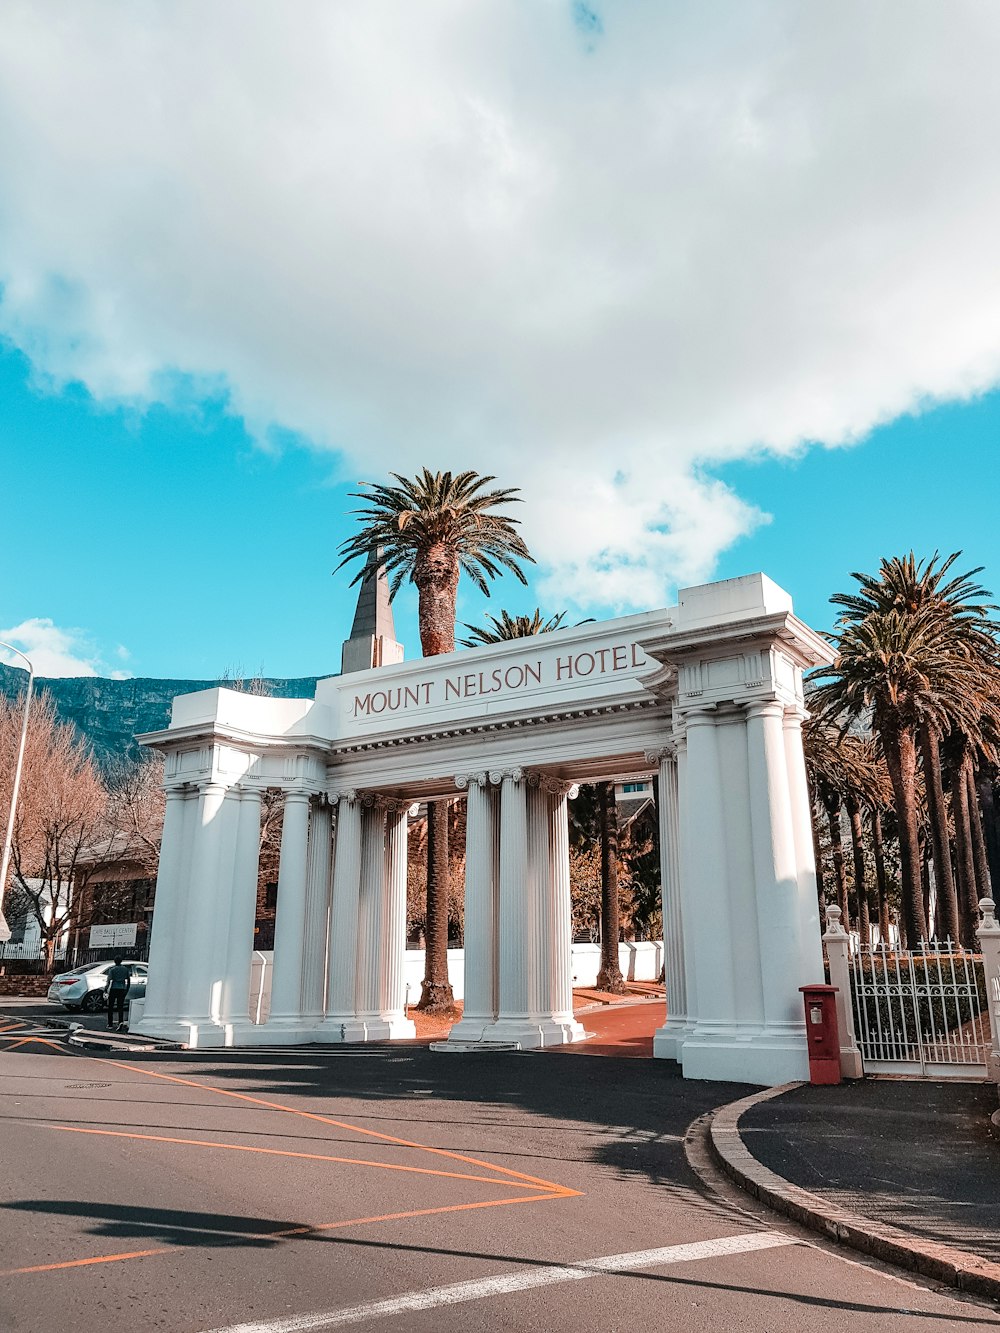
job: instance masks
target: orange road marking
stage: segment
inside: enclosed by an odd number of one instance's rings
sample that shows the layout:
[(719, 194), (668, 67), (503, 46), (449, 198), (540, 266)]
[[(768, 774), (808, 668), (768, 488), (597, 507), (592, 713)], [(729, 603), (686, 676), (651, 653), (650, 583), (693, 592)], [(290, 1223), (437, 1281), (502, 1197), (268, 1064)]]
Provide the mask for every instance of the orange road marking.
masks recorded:
[(13, 1041), (7, 1048), (8, 1052), (12, 1051), (23, 1045), (34, 1043), (43, 1044), (51, 1047), (61, 1054), (65, 1053), (62, 1047), (58, 1044), (48, 1039), (37, 1037), (25, 1037)]
[[(50, 1125), (46, 1127), (59, 1131), (182, 1145), (198, 1146), (345, 1164), (353, 1164), (387, 1170), (427, 1175), (492, 1184), (507, 1188), (525, 1187), (519, 1182), (499, 1180), (495, 1178), (447, 1171), (329, 1155), (277, 1149), (248, 1145), (217, 1142), (75, 1126)], [(552, 1186), (531, 1186), (540, 1191), (551, 1192)], [(566, 1191), (575, 1195), (578, 1191)]]
[(93, 1265), (143, 1257), (168, 1252), (168, 1249), (150, 1249), (105, 1256), (101, 1256), (7, 1270), (0, 1273), (0, 1277), (5, 1277)]
[(99, 1057), (94, 1057), (126, 1071), (138, 1073), (239, 1100), (271, 1109), (285, 1112), (383, 1141), (441, 1156), (510, 1176), (514, 1179), (550, 1190), (564, 1190), (559, 1184), (463, 1154), (414, 1142), (379, 1131), (368, 1129), (318, 1114), (238, 1092), (155, 1071), (141, 1067)]
[(9, 1032), (26, 1026), (25, 1022), (20, 1020), (15, 1020), (13, 1021), (8, 1021), (8, 1024), (0, 1030), (4, 1032)]
[[(515, 1198), (459, 1204), (366, 1217), (315, 1225), (308, 1225), (271, 1232), (249, 1233), (233, 1237), (229, 1243), (236, 1245), (243, 1241), (265, 1239), (283, 1239), (356, 1226), (454, 1212), (501, 1206), (530, 1204), (570, 1197), (579, 1193), (557, 1187), (559, 1192), (555, 1192)], [(12, 1269), (0, 1272), (1, 1278), (101, 1264), (177, 1252), (191, 1248), (188, 1244), (163, 1247)]]

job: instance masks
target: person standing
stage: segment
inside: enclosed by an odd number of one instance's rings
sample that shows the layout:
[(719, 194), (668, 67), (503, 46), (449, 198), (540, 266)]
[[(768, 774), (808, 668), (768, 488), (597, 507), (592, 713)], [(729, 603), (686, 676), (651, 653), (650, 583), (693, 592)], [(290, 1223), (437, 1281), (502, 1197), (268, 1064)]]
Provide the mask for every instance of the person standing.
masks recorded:
[(108, 970), (106, 990), (108, 1008), (107, 1013), (109, 1031), (115, 1027), (114, 1014), (116, 1010), (118, 1014), (117, 1027), (122, 1028), (125, 1020), (125, 1002), (130, 988), (132, 972), (131, 966), (124, 964), (122, 956), (116, 956), (112, 967)]

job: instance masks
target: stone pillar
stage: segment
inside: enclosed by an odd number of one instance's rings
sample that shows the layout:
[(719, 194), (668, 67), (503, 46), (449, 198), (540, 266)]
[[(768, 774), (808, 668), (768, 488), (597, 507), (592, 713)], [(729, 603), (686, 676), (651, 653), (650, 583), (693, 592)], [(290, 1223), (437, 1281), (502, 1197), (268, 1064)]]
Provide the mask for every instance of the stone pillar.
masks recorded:
[(732, 914), (727, 851), (726, 820), (715, 713), (714, 709), (692, 709), (686, 716), (687, 756), (683, 863), (687, 886), (683, 904), (691, 903), (695, 910), (684, 916), (692, 937), (696, 957), (695, 976), (697, 1012), (694, 1028), (683, 1044), (681, 1055), (685, 1077), (712, 1078), (733, 1067), (732, 1059), (714, 1057), (714, 1048), (731, 1044), (735, 1038), (736, 997), (733, 964)]
[(807, 953), (801, 931), (802, 909), (784, 733), (784, 704), (779, 700), (763, 700), (747, 705), (747, 731), (750, 805), (766, 1043), (797, 1051), (807, 1062), (806, 1037), (800, 986), (823, 981), (823, 971), (818, 949)]
[(358, 926), (362, 831), (362, 807), (355, 791), (343, 791), (332, 798), (338, 800), (329, 934), (326, 1015), (319, 1029), (324, 1040), (364, 1040), (364, 1029), (357, 1021), (355, 1002), (357, 970)]
[(285, 796), (279, 865), (270, 1015), (267, 1024), (267, 1029), (287, 1029), (289, 1034), (299, 1033), (302, 1027), (301, 1000), (302, 959), (304, 938), (307, 852), (310, 811), (310, 795), (305, 789), (290, 789)]
[(464, 988), (463, 1017), (450, 1031), (448, 1041), (476, 1042), (482, 1039), (486, 1027), (496, 1020), (498, 1001), (497, 913), (497, 885), (494, 869), (494, 847), (496, 835), (496, 819), (494, 798), (485, 772), (456, 776), (456, 786), (467, 791), (464, 915)]
[(516, 769), (503, 772), (491, 772), (490, 781), (500, 787), (499, 835), (498, 930), (498, 1005), (496, 1021), (485, 1029), (484, 1036), (488, 1040), (519, 1041), (528, 1039), (528, 977), (529, 965), (526, 890), (528, 879), (527, 809), (526, 787), (522, 770)]
[(671, 747), (647, 753), (647, 761), (658, 763), (658, 821), (663, 941), (664, 976), (666, 993), (666, 1020), (654, 1035), (654, 1055), (659, 1058), (680, 1059), (680, 1048), (689, 1029), (687, 1014), (687, 989), (684, 953), (684, 927), (681, 897), (679, 832), (680, 828), (678, 769), (675, 747)]
[(387, 802), (385, 820), (385, 860), (380, 939), (380, 959), (379, 986), (381, 1023), (388, 1028), (384, 1035), (392, 1039), (411, 1038), (416, 1035), (414, 1023), (407, 1016), (404, 970), (406, 943), (407, 867), (409, 802)]
[(548, 813), (552, 878), (552, 928), (549, 1015), (555, 1023), (573, 1030), (566, 1040), (580, 1040), (585, 1035), (582, 1026), (573, 1019), (572, 918), (568, 824), (568, 800), (576, 796), (578, 788), (566, 783), (552, 783), (548, 793)]
[(996, 905), (993, 899), (988, 897), (980, 900), (978, 905), (981, 919), (977, 934), (982, 954), (986, 989), (986, 1006), (992, 1041), (992, 1049), (987, 1064), (987, 1075), (995, 1082), (1000, 1082), (1000, 927), (995, 914)]
[(364, 1027), (366, 1036), (382, 1036), (379, 984), (381, 949), (380, 945), (385, 856), (385, 807), (369, 798), (362, 811), (362, 824), (355, 1003), (358, 1020)]
[(249, 1009), (249, 995), (252, 965), (253, 937), (256, 913), (259, 862), (261, 807), (261, 792), (255, 788), (236, 789), (239, 800), (237, 839), (233, 870), (233, 880), (228, 929), (228, 944), (226, 976), (223, 987), (220, 1021), (230, 1029), (226, 1037), (226, 1044), (238, 1044), (250, 1024)]
[(832, 905), (827, 908), (827, 929), (823, 939), (830, 967), (830, 984), (837, 988), (836, 1005), (841, 1073), (844, 1078), (857, 1079), (863, 1077), (863, 1064), (861, 1054), (856, 1042), (849, 959), (849, 937), (841, 922), (841, 910), (839, 906)]
[(183, 870), (190, 832), (185, 817), (186, 812), (194, 807), (196, 800), (178, 785), (166, 788), (166, 803), (157, 876), (149, 957), (149, 973), (143, 1018), (135, 1030), (159, 1036), (159, 1024), (176, 1017), (175, 984), (182, 967), (180, 932), (182, 928), (187, 885)]
[(528, 1016), (533, 1026), (543, 1024), (549, 1012), (552, 939), (552, 869), (550, 855), (550, 820), (548, 794), (542, 787), (538, 775), (531, 775), (526, 792), (527, 839), (526, 917), (528, 932), (525, 951), (527, 964), (527, 1000)]
[(227, 788), (221, 783), (210, 781), (200, 785), (196, 808), (189, 890), (182, 929), (179, 968), (180, 972), (178, 1021), (187, 1034), (182, 1038), (194, 1047), (205, 1042), (198, 1037), (208, 1038), (204, 1030), (212, 1025), (213, 988), (227, 956), (226, 941), (219, 936), (217, 904), (222, 878), (232, 874), (232, 866), (222, 866), (220, 857), (224, 821), (223, 810)]
[(683, 1007), (686, 1018), (686, 1030), (689, 1034), (695, 1026), (697, 1014), (697, 957), (692, 923), (698, 907), (691, 897), (692, 889), (685, 858), (689, 850), (688, 824), (689, 785), (687, 781), (687, 742), (686, 729), (682, 727), (675, 731), (677, 764), (678, 809), (677, 858), (679, 877), (679, 897), (682, 921), (688, 923), (688, 928), (683, 931), (682, 943), (684, 967), (685, 990)]
[(324, 1010), (331, 887), (332, 822), (330, 805), (324, 797), (313, 803), (310, 821), (307, 856), (301, 987), (301, 1011), (306, 1026), (313, 1026), (322, 1022)]

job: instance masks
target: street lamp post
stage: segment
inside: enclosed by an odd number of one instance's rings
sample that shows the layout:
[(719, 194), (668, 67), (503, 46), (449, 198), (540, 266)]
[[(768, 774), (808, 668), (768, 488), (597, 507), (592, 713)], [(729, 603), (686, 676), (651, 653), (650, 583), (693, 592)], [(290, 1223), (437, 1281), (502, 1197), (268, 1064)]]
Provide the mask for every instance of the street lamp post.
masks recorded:
[(3, 911), (3, 903), (6, 892), (7, 880), (21, 775), (25, 751), (34, 676), (33, 665), (26, 655), (11, 644), (0, 641), (0, 647), (13, 653), (27, 664), (28, 680), (21, 731), (2, 855), (0, 859), (0, 944), (10, 939), (11, 931)]

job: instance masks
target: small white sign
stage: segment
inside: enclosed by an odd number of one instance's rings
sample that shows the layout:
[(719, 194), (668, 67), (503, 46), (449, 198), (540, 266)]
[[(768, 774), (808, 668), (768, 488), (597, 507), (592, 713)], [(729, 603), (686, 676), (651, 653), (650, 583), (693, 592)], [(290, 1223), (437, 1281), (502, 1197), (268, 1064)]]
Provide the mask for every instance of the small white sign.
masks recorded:
[(137, 934), (137, 923), (122, 923), (120, 924), (104, 924), (91, 927), (88, 947), (92, 949), (97, 948), (129, 947), (135, 946)]

